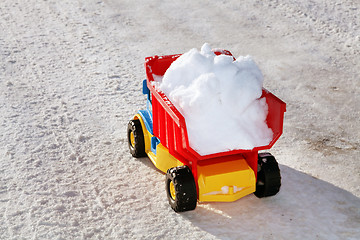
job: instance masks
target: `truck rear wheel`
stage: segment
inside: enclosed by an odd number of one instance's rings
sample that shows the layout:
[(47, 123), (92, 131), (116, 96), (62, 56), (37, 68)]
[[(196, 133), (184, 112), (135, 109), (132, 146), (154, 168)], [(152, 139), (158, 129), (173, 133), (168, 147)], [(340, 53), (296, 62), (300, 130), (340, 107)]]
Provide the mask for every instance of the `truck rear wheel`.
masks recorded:
[(137, 158), (140, 157), (146, 157), (145, 148), (144, 136), (140, 120), (138, 119), (134, 119), (136, 120), (130, 120), (128, 124), (127, 134), (128, 140), (128, 144), (130, 152), (132, 156)]
[(197, 195), (195, 181), (191, 171), (188, 166), (182, 166), (178, 167), (172, 168), (167, 171), (166, 178), (166, 190), (168, 199), (172, 209), (176, 212), (181, 212), (193, 210), (196, 208), (197, 200)]
[(269, 153), (258, 153), (258, 168), (257, 175), (256, 190), (254, 194), (259, 198), (271, 196), (275, 195), (279, 192), (281, 184), (281, 179), (280, 170), (277, 162), (275, 158)]

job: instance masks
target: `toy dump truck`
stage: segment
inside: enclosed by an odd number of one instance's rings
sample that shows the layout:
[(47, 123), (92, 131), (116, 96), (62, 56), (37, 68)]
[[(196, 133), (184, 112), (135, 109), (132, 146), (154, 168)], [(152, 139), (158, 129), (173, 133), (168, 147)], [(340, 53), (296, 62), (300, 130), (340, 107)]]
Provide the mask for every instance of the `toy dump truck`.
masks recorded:
[[(268, 145), (256, 147), (250, 150), (235, 150), (206, 155), (199, 155), (189, 144), (185, 119), (164, 93), (156, 89), (154, 82), (156, 77), (163, 76), (169, 66), (181, 55), (177, 55), (157, 56), (145, 58), (146, 78), (143, 82), (143, 92), (147, 97), (147, 109), (139, 111), (128, 124), (127, 138), (130, 151), (133, 157), (143, 157), (148, 156), (155, 166), (157, 168), (166, 174), (166, 190), (169, 203), (174, 211), (181, 212), (195, 209), (198, 202), (230, 202), (252, 193), (260, 198), (277, 194), (281, 185), (281, 178), (278, 164), (273, 156), (269, 153), (259, 153), (260, 150), (270, 149), (282, 134), (284, 114), (286, 110), (286, 104), (264, 88), (261, 97), (265, 97), (268, 106), (267, 125), (273, 132), (273, 138)], [(232, 56), (231, 52), (224, 50), (216, 50), (215, 55), (224, 54)]]

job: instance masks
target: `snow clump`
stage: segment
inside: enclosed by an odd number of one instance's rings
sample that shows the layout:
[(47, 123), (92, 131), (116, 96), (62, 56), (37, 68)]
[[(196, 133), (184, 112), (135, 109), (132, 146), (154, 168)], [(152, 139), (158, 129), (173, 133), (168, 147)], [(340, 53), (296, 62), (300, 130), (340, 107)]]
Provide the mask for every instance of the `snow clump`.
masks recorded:
[(266, 118), (268, 110), (265, 98), (260, 98), (262, 94), (263, 76), (255, 62), (248, 56), (240, 56), (235, 62), (232, 56), (224, 55), (215, 55), (209, 45), (205, 43), (199, 51), (194, 48), (180, 56), (177, 60), (173, 62), (164, 75), (159, 87), (172, 102), (185, 118), (190, 146), (201, 155), (206, 155), (221, 152), (242, 149), (251, 149), (269, 144), (272, 139), (273, 133), (266, 123)]

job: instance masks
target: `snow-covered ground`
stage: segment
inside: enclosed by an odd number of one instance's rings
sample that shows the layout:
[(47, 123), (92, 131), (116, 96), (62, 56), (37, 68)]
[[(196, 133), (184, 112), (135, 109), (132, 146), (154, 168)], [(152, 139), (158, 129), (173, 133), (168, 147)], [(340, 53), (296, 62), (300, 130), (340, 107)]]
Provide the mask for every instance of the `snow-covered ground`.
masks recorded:
[[(360, 233), (360, 18), (360, 4), (358, 0), (339, 1), (327, 0), (200, 1), (64, 0), (1, 0), (0, 5), (0, 239), (260, 239), (360, 239)], [(232, 51), (235, 56), (251, 54), (264, 74), (264, 86), (287, 103), (284, 134), (271, 150), (280, 163), (283, 184), (279, 194), (269, 199), (259, 199), (251, 195), (232, 203), (200, 203), (195, 211), (177, 214), (169, 207), (164, 188), (164, 176), (145, 158), (139, 160), (132, 158), (127, 149), (126, 130), (128, 120), (146, 104), (141, 91), (141, 82), (145, 77), (143, 63), (146, 56), (181, 53), (205, 43)]]

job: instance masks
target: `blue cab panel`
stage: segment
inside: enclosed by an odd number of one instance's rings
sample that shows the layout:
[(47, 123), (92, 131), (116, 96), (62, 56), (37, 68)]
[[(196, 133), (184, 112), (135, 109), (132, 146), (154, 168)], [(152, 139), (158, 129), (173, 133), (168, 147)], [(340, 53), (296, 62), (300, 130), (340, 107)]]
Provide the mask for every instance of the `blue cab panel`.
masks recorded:
[[(144, 80), (143, 81), (143, 94), (147, 95), (147, 109), (138, 111), (138, 112), (141, 116), (145, 124), (146, 128), (149, 133), (153, 135), (153, 128), (152, 111), (152, 107), (151, 96), (149, 88), (147, 87), (147, 83), (146, 79)], [(151, 150), (155, 155), (156, 153), (156, 148), (160, 141), (157, 137), (155, 137), (155, 136), (151, 138)]]
[(153, 136), (153, 123), (152, 116), (151, 112), (147, 109), (145, 110), (139, 110), (138, 112), (142, 118), (145, 124), (147, 131), (151, 133)]
[(157, 146), (160, 142), (160, 140), (156, 137), (152, 137), (151, 140), (151, 150), (156, 156), (156, 148)]
[(146, 79), (144, 80), (143, 81), (143, 94), (148, 95), (148, 100), (150, 100), (150, 91), (148, 87), (147, 88), (147, 83)]

